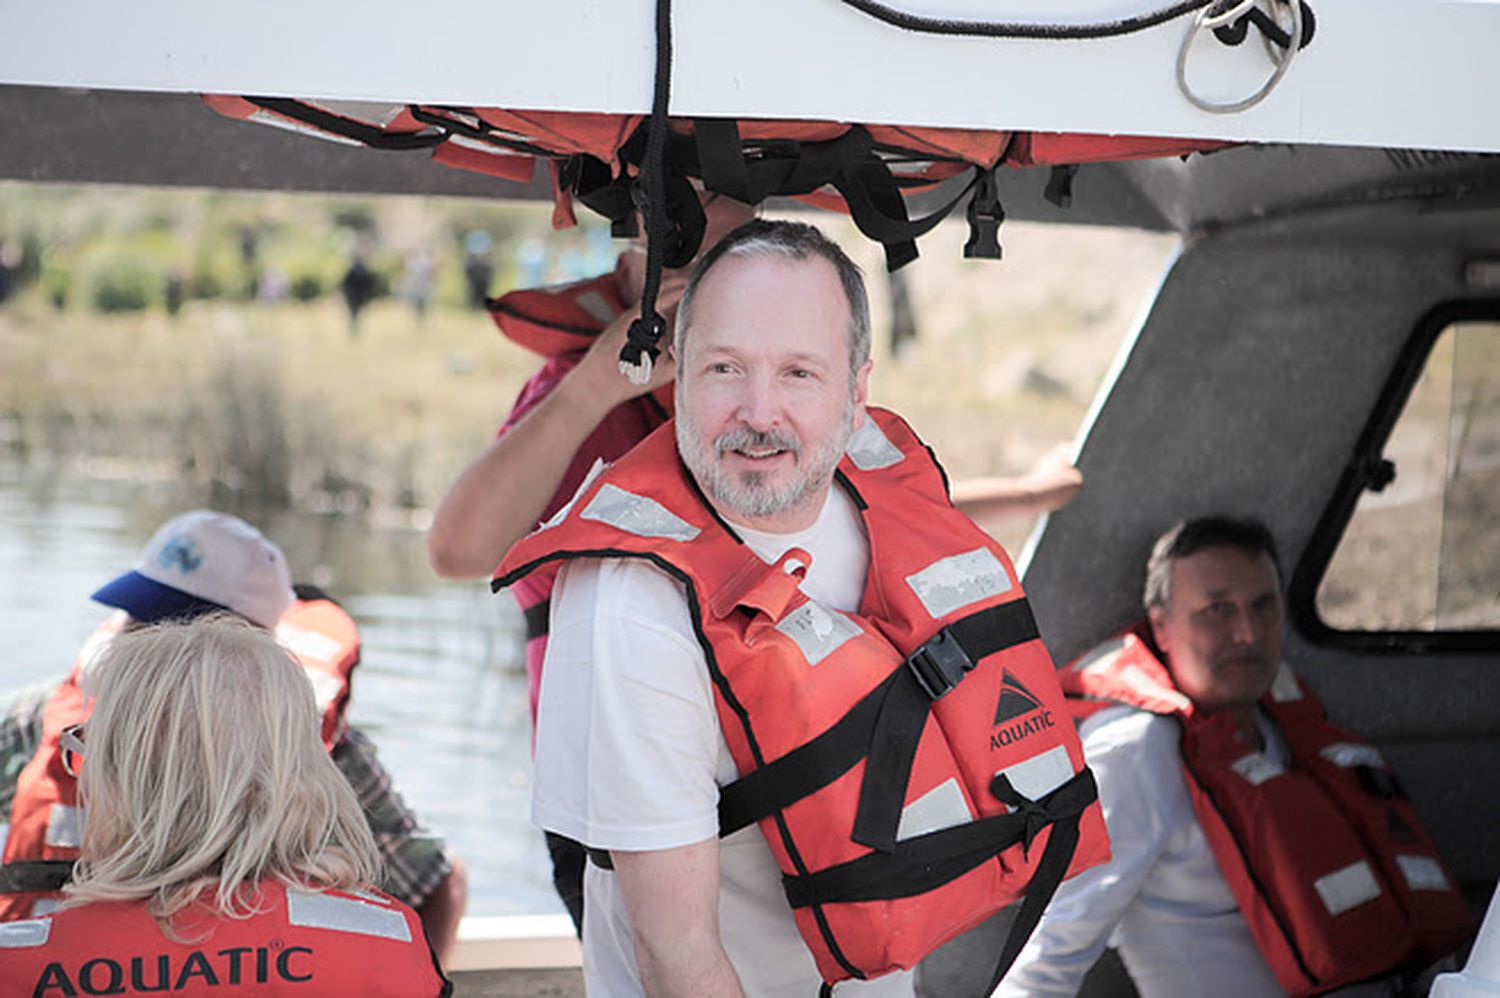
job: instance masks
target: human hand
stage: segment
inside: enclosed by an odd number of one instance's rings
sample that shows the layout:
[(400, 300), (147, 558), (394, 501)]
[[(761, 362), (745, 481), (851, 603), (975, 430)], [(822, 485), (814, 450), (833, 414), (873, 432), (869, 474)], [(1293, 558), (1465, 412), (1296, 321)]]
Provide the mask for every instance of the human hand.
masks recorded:
[(629, 328), (639, 315), (639, 305), (631, 305), (602, 331), (569, 377), (575, 377), (584, 385), (592, 398), (611, 406), (669, 384), (675, 376), (675, 358), (671, 350), (677, 307), (686, 285), (687, 276), (684, 272), (664, 272), (655, 309), (666, 321), (666, 330), (659, 344), (661, 352), (653, 364), (650, 379), (643, 385), (633, 384), (619, 369), (619, 359)]
[(1068, 444), (1060, 444), (1042, 455), (1020, 478), (1026, 489), (1046, 511), (1054, 511), (1063, 507), (1074, 498), (1083, 485), (1083, 475), (1072, 462), (1072, 447)]

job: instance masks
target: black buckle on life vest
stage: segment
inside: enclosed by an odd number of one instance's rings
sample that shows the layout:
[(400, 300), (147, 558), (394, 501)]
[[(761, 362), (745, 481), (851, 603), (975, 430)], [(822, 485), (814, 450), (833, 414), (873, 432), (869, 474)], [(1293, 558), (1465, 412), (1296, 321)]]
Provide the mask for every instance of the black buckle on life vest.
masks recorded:
[(976, 664), (948, 627), (944, 627), (906, 658), (905, 664), (912, 672), (918, 684), (932, 701), (936, 701), (951, 691)]

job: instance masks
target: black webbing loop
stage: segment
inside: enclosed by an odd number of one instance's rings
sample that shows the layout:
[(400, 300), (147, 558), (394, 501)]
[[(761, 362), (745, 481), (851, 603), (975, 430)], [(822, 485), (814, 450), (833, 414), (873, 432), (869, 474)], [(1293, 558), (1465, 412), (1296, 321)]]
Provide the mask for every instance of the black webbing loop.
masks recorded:
[(550, 600), (545, 600), (524, 609), (525, 634), (528, 641), (547, 636), (549, 632), (550, 610)]
[(447, 140), (448, 136), (443, 131), (430, 130), (414, 133), (388, 133), (377, 127), (293, 99), (266, 97), (244, 97), (248, 103), (323, 131), (350, 139), (374, 149), (398, 151), (433, 148)]
[(1023, 599), (982, 609), (943, 628), (908, 657), (901, 675), (889, 690), (872, 734), (852, 837), (856, 842), (887, 852), (896, 848), (896, 837), (917, 748), (932, 704), (954, 688), (977, 663), (988, 656), (1039, 637), (1028, 602)]
[(1044, 192), (1044, 198), (1056, 207), (1066, 209), (1071, 207), (1073, 182), (1079, 170), (1079, 166), (1075, 164), (1059, 164), (1052, 167)]
[(17, 860), (0, 865), (0, 893), (56, 892), (61, 890), (71, 877), (74, 864), (72, 860)]
[(988, 993), (997, 987), (1032, 934), (1043, 913), (1070, 866), (1080, 838), (1080, 823), (1083, 812), (1097, 797), (1097, 787), (1091, 770), (1085, 767), (1078, 775), (1041, 802), (1027, 802), (1030, 808), (1041, 807), (1043, 814), (1047, 812), (1047, 802), (1073, 784), (1082, 782), (1086, 787), (1087, 799), (1070, 815), (1053, 819), (1047, 845), (1035, 870), (1016, 918), (1010, 929), (993, 973)]
[(660, 353), (659, 342), (666, 330), (665, 320), (655, 310), (661, 282), (667, 229), (665, 162), (672, 60), (671, 0), (656, 0), (656, 55), (653, 105), (648, 129), (647, 150), (642, 168), (643, 189), (646, 201), (644, 212), (648, 238), (646, 271), (638, 318), (630, 326), (620, 356), (620, 365), (634, 383), (643, 385), (649, 381), (652, 365)]
[(963, 249), (963, 257), (970, 259), (1002, 259), (1002, 251), (998, 237), (999, 228), (1006, 217), (998, 196), (998, 181), (996, 168), (979, 169), (967, 211), (969, 238)]

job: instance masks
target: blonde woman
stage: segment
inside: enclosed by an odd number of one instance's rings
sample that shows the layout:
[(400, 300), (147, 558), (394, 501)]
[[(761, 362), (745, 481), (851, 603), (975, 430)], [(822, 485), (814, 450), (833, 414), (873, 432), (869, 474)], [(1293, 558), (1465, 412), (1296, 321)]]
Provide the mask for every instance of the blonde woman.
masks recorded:
[(65, 763), (78, 777), (86, 814), (79, 862), (62, 908), (48, 916), (0, 925), (0, 994), (131, 994), (157, 992), (215, 995), (448, 995), (452, 989), (436, 965), (414, 911), (370, 886), (377, 873), (378, 852), (352, 791), (324, 751), (311, 687), (302, 670), (268, 633), (234, 616), (219, 615), (122, 634), (111, 642), (92, 674), (93, 712), (87, 724), (64, 733)]

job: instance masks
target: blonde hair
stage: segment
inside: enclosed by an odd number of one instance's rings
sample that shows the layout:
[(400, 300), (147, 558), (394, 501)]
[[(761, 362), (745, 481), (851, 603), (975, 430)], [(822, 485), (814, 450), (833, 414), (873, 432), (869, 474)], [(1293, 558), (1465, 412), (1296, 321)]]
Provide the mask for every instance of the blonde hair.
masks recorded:
[(310, 683), (299, 664), (267, 632), (229, 614), (218, 614), (185, 623), (158, 625), (114, 637), (95, 665), (88, 688), (98, 698), (87, 726), (80, 790), (87, 812), (69, 903), (149, 899), (148, 909), (172, 935), (171, 919), (199, 899), (219, 915), (244, 918), (254, 913), (255, 886), (268, 878), (295, 886), (357, 887), (372, 882), (380, 865), (376, 845), (351, 788), (333, 764), (320, 739), (320, 722)]

